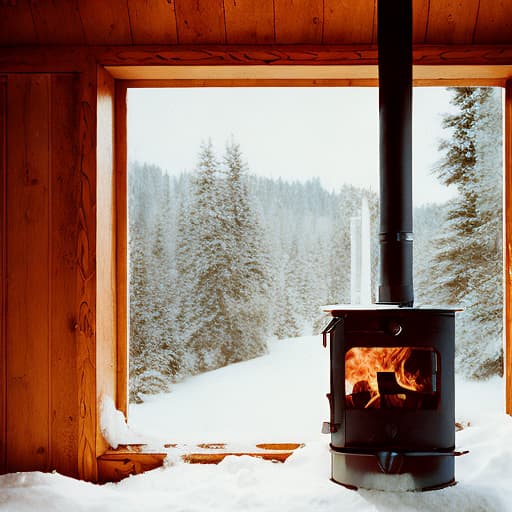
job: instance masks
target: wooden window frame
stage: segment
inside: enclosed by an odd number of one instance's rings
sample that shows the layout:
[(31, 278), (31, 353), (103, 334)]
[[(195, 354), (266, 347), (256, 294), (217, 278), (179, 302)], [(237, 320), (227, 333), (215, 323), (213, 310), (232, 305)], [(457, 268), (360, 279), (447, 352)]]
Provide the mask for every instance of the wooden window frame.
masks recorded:
[[(128, 322), (127, 227), (127, 92), (128, 88), (230, 87), (374, 87), (378, 85), (376, 65), (350, 66), (318, 66), (301, 64), (292, 66), (123, 66), (106, 66), (105, 70), (115, 79), (116, 208), (117, 272), (117, 338), (116, 342), (117, 358), (117, 390), (116, 405), (128, 418)], [(414, 86), (488, 86), (505, 88), (505, 119), (504, 136), (505, 155), (504, 164), (504, 272), (505, 280), (504, 303), (504, 338), (506, 401), (506, 413), (512, 415), (512, 78), (512, 66), (490, 65), (441, 66), (437, 65), (414, 66)]]

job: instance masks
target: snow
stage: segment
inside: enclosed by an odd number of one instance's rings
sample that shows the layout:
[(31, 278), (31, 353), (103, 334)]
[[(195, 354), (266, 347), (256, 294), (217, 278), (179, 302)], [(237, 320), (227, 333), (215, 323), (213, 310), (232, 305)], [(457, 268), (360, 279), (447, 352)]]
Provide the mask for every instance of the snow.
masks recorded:
[[(424, 493), (366, 491), (351, 491), (330, 481), (329, 437), (319, 434), (321, 422), (329, 418), (325, 394), (328, 390), (328, 353), (321, 345), (320, 336), (271, 342), (269, 355), (201, 375), (173, 386), (171, 392), (154, 397), (130, 410), (130, 427), (144, 435), (169, 442), (230, 441), (234, 444), (273, 441), (306, 442), (305, 447), (296, 451), (283, 465), (246, 457), (228, 457), (219, 465), (190, 465), (173, 456), (168, 466), (112, 484), (97, 486), (58, 475), (35, 472), (0, 476), (0, 511), (29, 512), (131, 511), (180, 512), (220, 511), (297, 512), (443, 511), (484, 512), (512, 511), (512, 419), (504, 414), (504, 382), (498, 378), (483, 382), (457, 381), (456, 419), (467, 427), (457, 434), (457, 448), (470, 450), (469, 454), (456, 458), (457, 485), (443, 490)], [(105, 425), (112, 429), (115, 442), (134, 433), (120, 424), (111, 403), (104, 402)]]

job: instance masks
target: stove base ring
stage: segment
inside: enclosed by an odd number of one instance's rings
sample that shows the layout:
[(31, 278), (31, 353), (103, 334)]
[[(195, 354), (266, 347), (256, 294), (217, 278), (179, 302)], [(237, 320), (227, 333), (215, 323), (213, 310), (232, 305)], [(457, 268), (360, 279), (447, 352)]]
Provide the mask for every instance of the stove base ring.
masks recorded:
[(444, 488), (455, 484), (454, 473), (454, 452), (441, 453), (437, 452), (394, 452), (390, 451), (362, 452), (350, 452), (331, 449), (331, 480), (351, 489), (363, 489), (389, 491), (425, 491)]

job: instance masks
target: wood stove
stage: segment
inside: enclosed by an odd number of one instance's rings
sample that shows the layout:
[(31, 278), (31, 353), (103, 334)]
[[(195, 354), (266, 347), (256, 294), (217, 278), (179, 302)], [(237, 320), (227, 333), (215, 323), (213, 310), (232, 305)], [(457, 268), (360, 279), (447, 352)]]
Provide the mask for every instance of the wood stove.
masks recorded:
[(325, 309), (334, 317), (324, 332), (324, 342), (330, 346), (331, 372), (329, 400), (330, 406), (330, 421), (324, 425), (324, 432), (331, 433), (332, 479), (349, 487), (389, 490), (425, 490), (454, 484), (454, 456), (455, 430), (454, 407), (454, 309), (410, 308), (386, 305), (375, 305), (371, 307), (330, 306)]
[(330, 421), (324, 425), (324, 431), (331, 434), (332, 480), (350, 487), (390, 490), (424, 490), (444, 487), (454, 483), (454, 450), (455, 432), (454, 409), (454, 377), (455, 309), (414, 307), (412, 268), (413, 239), (412, 223), (412, 0), (378, 0), (380, 155), (380, 277), (378, 303), (364, 307), (344, 305), (328, 306), (324, 308), (333, 318), (323, 333), (325, 346), (330, 340), (331, 373), (329, 398), (330, 406)]

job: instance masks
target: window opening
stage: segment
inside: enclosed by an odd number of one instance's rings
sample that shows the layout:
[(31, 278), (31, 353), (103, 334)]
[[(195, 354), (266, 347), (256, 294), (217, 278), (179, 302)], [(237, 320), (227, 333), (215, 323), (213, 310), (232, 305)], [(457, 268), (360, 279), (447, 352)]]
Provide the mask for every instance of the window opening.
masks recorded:
[[(329, 415), (323, 397), (328, 388), (328, 358), (314, 336), (325, 324), (318, 307), (327, 303), (349, 303), (362, 289), (361, 273), (366, 269), (371, 301), (375, 299), (377, 250), (378, 101), (376, 88), (195, 88), (187, 89), (128, 89), (128, 179), (130, 335), (130, 422), (145, 435), (167, 439), (221, 440), (290, 441), (290, 431), (305, 441), (317, 433), (319, 424)], [(415, 266), (416, 304), (451, 304), (467, 308), (457, 327), (458, 373), (484, 377), (502, 371), (501, 338), (501, 222), (502, 136), (501, 90), (486, 88), (415, 88), (413, 131)], [(433, 408), (437, 396), (436, 355), (428, 349), (412, 349), (404, 368), (420, 361), (419, 375), (426, 383), (424, 392), (434, 398), (413, 406), (407, 392), (385, 392), (390, 407)], [(401, 382), (396, 370), (381, 370), (382, 390)], [(363, 402), (352, 395), (368, 390), (356, 380), (346, 388), (355, 407)], [(245, 225), (245, 235), (233, 229)], [(250, 286), (234, 284), (245, 278)], [(219, 321), (227, 310), (232, 314)]]

